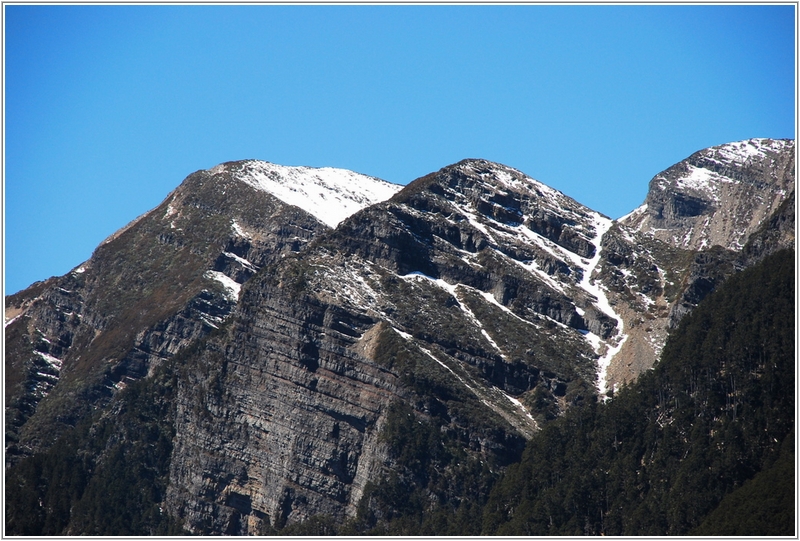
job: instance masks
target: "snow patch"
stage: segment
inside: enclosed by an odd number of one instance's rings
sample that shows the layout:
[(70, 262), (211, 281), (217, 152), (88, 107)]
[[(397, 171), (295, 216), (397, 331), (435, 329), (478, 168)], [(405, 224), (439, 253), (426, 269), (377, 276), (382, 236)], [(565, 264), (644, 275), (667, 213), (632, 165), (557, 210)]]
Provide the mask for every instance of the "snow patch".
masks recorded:
[(221, 318), (208, 316), (207, 314), (201, 314), (200, 317), (201, 321), (207, 325), (217, 330), (220, 327), (216, 324), (221, 322)]
[(535, 420), (532, 415), (527, 408), (523, 405), (521, 401), (505, 393), (502, 393), (504, 397), (512, 403), (515, 407), (526, 415), (529, 419), (535, 423)]
[(241, 285), (223, 273), (218, 271), (209, 270), (204, 273), (204, 277), (219, 282), (225, 288), (229, 298), (234, 301), (238, 300), (241, 288)]
[(480, 231), (494, 242), (497, 243), (497, 242), (492, 233), (488, 230), (486, 226), (479, 221), (477, 215), (465, 209), (461, 209), (463, 213), (467, 218), (469, 223), (475, 228)]
[(237, 175), (238, 179), (255, 188), (269, 193), (288, 204), (296, 206), (308, 212), (327, 225), (334, 228), (343, 220), (363, 208), (388, 199), (403, 187), (375, 178), (346, 170), (327, 167), (321, 168), (283, 166), (260, 161), (248, 161)]
[(621, 217), (616, 221), (624, 223), (627, 221), (637, 218), (647, 211), (648, 207), (647, 203), (645, 203), (635, 209), (628, 214)]
[(375, 279), (371, 266), (371, 262), (365, 261), (360, 265), (351, 261), (347, 261), (342, 264), (332, 262), (328, 265), (317, 264), (314, 274), (320, 278), (317, 284), (317, 290), (321, 293), (334, 296), (338, 301), (368, 312), (378, 314), (389, 321), (389, 317), (378, 308), (380, 295), (370, 284), (368, 278)]
[(687, 189), (704, 193), (715, 201), (719, 201), (720, 197), (719, 192), (719, 187), (720, 183), (733, 183), (731, 179), (718, 174), (708, 169), (704, 168), (687, 165), (688, 169), (688, 173), (676, 180), (676, 187), (683, 189)]
[(38, 351), (34, 352), (41, 357), (47, 364), (60, 371), (62, 366), (62, 360), (55, 357), (51, 355)]
[(233, 232), (241, 238), (248, 239), (252, 238), (250, 234), (245, 231), (238, 223), (236, 220), (232, 220), (231, 228)]
[(37, 328), (36, 327), (36, 332), (40, 334), (40, 339), (45, 342), (49, 344), (53, 343), (47, 338), (47, 337), (44, 332)]
[[(521, 317), (505, 306), (498, 301), (497, 300), (492, 293), (485, 292), (481, 291), (477, 291), (484, 299), (497, 307), (507, 314), (515, 318), (520, 321), (525, 323), (531, 326), (536, 327), (534, 323), (525, 319)], [(559, 323), (561, 326), (561, 322), (556, 322)]]
[(742, 141), (726, 144), (716, 148), (718, 155), (727, 160), (743, 163), (751, 158), (765, 156), (768, 149), (775, 150), (780, 147), (782, 142), (765, 139), (751, 139)]
[[(415, 341), (414, 342), (417, 348), (452, 374), (457, 379), (485, 405), (491, 409), (495, 409), (491, 403), (484, 397), (482, 393), (465, 381), (466, 380), (462, 377), (446, 364), (435, 356), (431, 351), (423, 347)], [(406, 333), (401, 333), (397, 329), (393, 329), (400, 333), (406, 340), (411, 339), (411, 336)]]
[(231, 252), (224, 252), (222, 254), (231, 259), (233, 259), (249, 270), (256, 272), (259, 268), (252, 263), (248, 260), (241, 257)]
[(392, 329), (399, 335), (406, 340), (410, 340), (409, 341), (413, 339), (412, 335), (401, 330), (393, 326)]

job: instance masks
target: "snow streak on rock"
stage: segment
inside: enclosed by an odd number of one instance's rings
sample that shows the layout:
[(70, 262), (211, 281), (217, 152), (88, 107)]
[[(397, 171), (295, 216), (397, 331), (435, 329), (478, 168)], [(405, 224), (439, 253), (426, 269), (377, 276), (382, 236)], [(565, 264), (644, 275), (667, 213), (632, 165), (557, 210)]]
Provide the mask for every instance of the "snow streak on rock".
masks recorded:
[(41, 357), (47, 364), (56, 369), (60, 371), (62, 364), (62, 360), (55, 357), (51, 355), (38, 351), (34, 352)]
[(241, 285), (221, 272), (210, 270), (204, 274), (205, 277), (219, 282), (225, 289), (229, 298), (234, 301), (238, 300), (241, 288)]
[(462, 287), (467, 288), (462, 284), (452, 285), (440, 279), (435, 279), (420, 272), (414, 272), (402, 277), (405, 278), (428, 280), (443, 289), (452, 295), (456, 301), (458, 306), (464, 313), (467, 319), (473, 323), (480, 331), (482, 335), (493, 347), (503, 359), (508, 360), (507, 356), (495, 341), (488, 333), (481, 322), (457, 294), (457, 288)]
[[(523, 433), (529, 436), (539, 428), (535, 420), (529, 411), (521, 402), (495, 387), (487, 388), (472, 379), (468, 382), (466, 378), (458, 373), (435, 355), (428, 349), (420, 345), (411, 335), (393, 327), (394, 331), (406, 340), (416, 345), (418, 349), (445, 369), (451, 374), (486, 406), (501, 416)], [(489, 395), (497, 395), (510, 403), (509, 407), (524, 415), (525, 421), (521, 423), (517, 417), (512, 416), (495, 400), (490, 400)]]
[(616, 312), (610, 304), (607, 297), (600, 284), (591, 277), (600, 261), (602, 240), (612, 225), (612, 220), (595, 213), (595, 228), (597, 232), (595, 245), (596, 249), (594, 257), (586, 265), (580, 287), (592, 295), (597, 299), (595, 305), (599, 310), (615, 319), (617, 323), (617, 334), (604, 345), (598, 337), (586, 337), (593, 345), (600, 356), (598, 363), (598, 392), (602, 397), (607, 390), (606, 374), (612, 359), (621, 349), (628, 336), (623, 333), (624, 321)]

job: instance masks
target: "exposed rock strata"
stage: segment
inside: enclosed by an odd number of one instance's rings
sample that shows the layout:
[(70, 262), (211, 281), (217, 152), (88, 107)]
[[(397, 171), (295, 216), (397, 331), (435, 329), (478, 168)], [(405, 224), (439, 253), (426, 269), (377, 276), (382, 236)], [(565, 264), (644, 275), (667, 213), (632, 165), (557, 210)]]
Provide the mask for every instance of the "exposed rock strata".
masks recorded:
[(701, 150), (654, 177), (644, 205), (621, 221), (627, 225), (680, 248), (698, 250), (718, 245), (728, 249), (740, 250), (761, 224), (773, 214), (794, 189), (795, 175), (794, 140), (751, 139)]
[[(783, 141), (753, 140), (702, 151), (654, 178), (645, 206), (615, 222), (509, 167), (482, 160), (465, 160), (415, 181), (386, 201), (361, 201), (359, 211), (330, 228), (314, 215), (263, 190), (274, 181), (287, 188), (280, 167), (253, 161), (228, 163), (192, 175), (160, 205), (108, 238), (86, 263), (65, 276), (36, 284), (6, 300), (6, 405), (8, 462), (47, 448), (59, 433), (110, 402), (123, 409), (125, 385), (167, 366), (176, 373), (175, 431), (163, 510), (194, 534), (256, 534), (322, 514), (339, 521), (354, 516), (371, 483), (402, 474), (385, 436), (394, 405), (403, 404), (416, 423), (436, 419), (438, 433), (457, 442), (465, 460), (503, 466), (516, 458), (525, 442), (543, 423), (650, 368), (660, 353), (668, 329), (729, 275), (794, 241), (794, 143)], [(337, 196), (325, 186), (320, 200)]]

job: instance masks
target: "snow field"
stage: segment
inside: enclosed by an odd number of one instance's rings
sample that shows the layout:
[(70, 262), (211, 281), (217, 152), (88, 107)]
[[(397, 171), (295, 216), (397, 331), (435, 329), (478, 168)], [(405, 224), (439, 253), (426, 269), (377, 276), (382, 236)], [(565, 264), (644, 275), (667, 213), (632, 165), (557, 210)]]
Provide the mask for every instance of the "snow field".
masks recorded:
[(376, 178), (341, 169), (331, 168), (292, 167), (278, 165), (260, 161), (250, 161), (245, 164), (243, 172), (238, 175), (240, 180), (257, 189), (265, 191), (287, 203), (298, 207), (308, 212), (333, 229), (342, 221), (362, 208), (388, 199), (403, 187)]

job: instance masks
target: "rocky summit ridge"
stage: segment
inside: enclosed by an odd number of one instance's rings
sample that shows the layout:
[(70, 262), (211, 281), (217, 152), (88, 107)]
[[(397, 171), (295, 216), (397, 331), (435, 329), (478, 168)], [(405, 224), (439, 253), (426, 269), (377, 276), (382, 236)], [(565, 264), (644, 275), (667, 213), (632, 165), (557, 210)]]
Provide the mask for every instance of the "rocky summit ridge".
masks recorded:
[(794, 188), (794, 140), (751, 139), (701, 150), (652, 178), (645, 203), (620, 221), (632, 228), (679, 247), (689, 249), (702, 249), (717, 245), (730, 249), (740, 250), (754, 231), (774, 212)]
[(95, 415), (125, 407), (127, 385), (172, 374), (167, 421), (171, 444), (158, 508), (189, 532), (251, 534), (325, 515), (339, 522), (371, 508), (382, 480), (395, 479), (409, 486), (427, 482), (404, 473), (402, 451), (392, 437), (409, 418), (437, 425), (437, 444), (461, 457), (443, 464), (442, 480), (429, 497), (457, 497), (453, 483), (470, 463), (501, 471), (544, 424), (586, 400), (602, 399), (655, 364), (670, 329), (726, 277), (794, 241), (794, 142), (758, 139), (702, 150), (653, 178), (644, 206), (615, 221), (510, 167), (480, 159), (464, 160), (402, 186), (341, 170), (285, 167), (253, 160), (230, 162), (190, 175), (163, 203), (102, 243), (89, 260), (65, 276), (52, 278), (6, 298), (6, 467), (50, 448), (58, 437)]

